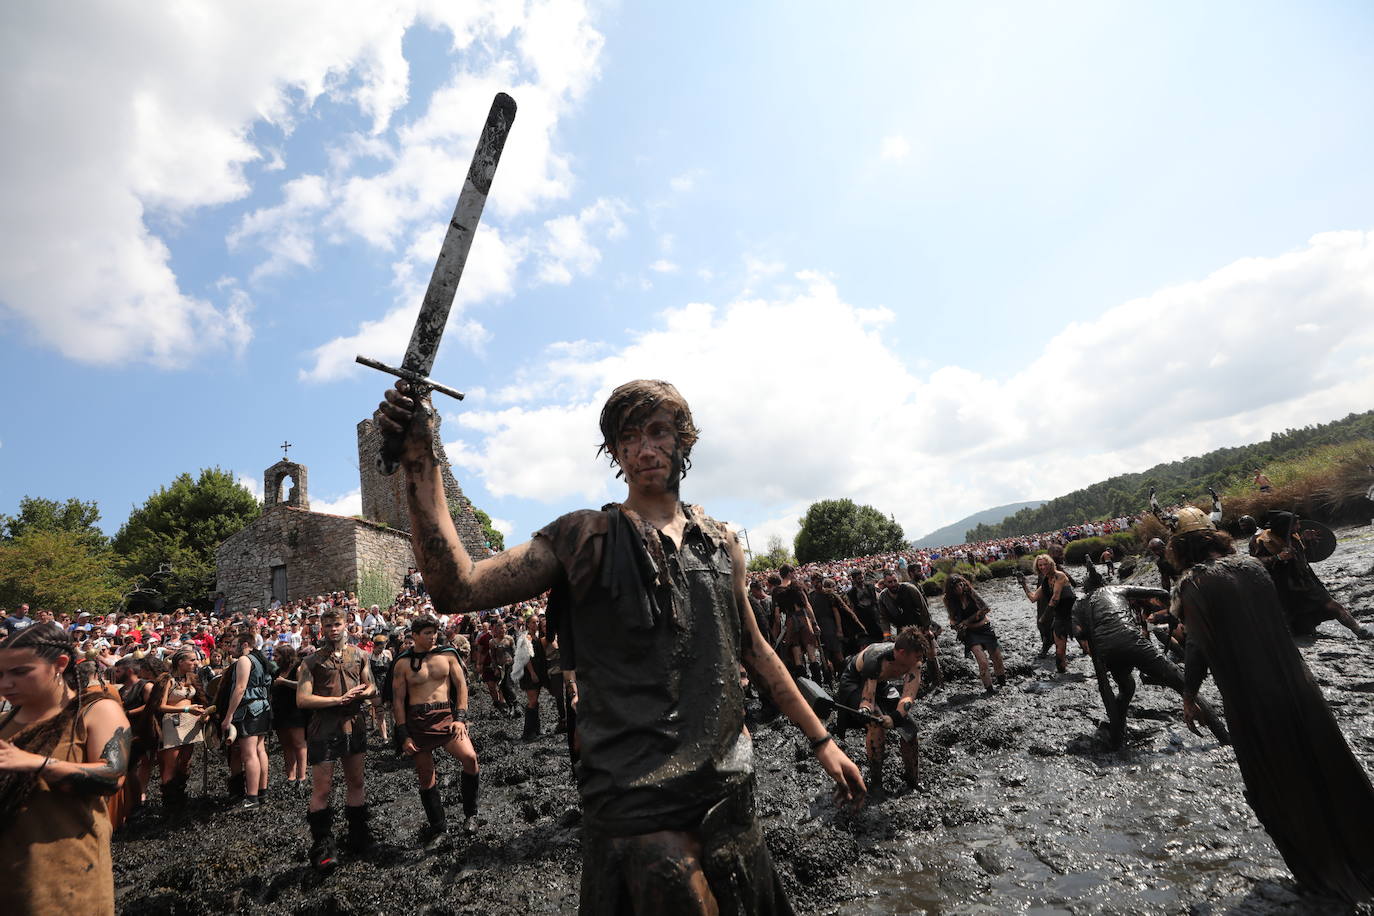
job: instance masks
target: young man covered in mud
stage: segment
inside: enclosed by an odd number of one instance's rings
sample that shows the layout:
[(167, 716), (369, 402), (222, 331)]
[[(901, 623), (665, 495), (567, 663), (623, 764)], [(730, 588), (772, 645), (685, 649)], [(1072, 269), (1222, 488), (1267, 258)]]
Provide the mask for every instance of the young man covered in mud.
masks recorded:
[(1196, 694), (1210, 672), (1222, 696), (1247, 800), (1302, 887), (1353, 904), (1374, 896), (1374, 787), (1349, 747), (1320, 689), (1287, 631), (1284, 612), (1271, 578), (1257, 559), (1236, 555), (1229, 536), (1216, 530), (1203, 512), (1190, 507), (1182, 509), (1167, 549), (1171, 560), (1183, 572), (1173, 597), (1176, 613), (1188, 628), (1183, 705), (1186, 722), (1200, 715)]
[(908, 626), (899, 631), (894, 641), (869, 645), (845, 661), (836, 694), (837, 704), (882, 717), (880, 721), (863, 720), (841, 710), (838, 725), (841, 731), (854, 727), (866, 727), (865, 743), (868, 762), (867, 788), (875, 797), (884, 794), (882, 771), (887, 731), (900, 726), (899, 748), (903, 761), (905, 778), (910, 788), (918, 788), (919, 766), (919, 746), (914, 722), (909, 717), (921, 684), (922, 663), (926, 655), (927, 639), (917, 626)]
[(420, 787), (419, 795), (428, 822), (420, 837), (421, 846), (430, 847), (442, 841), (446, 834), (446, 817), (437, 783), (433, 752), (442, 747), (461, 763), (460, 789), (465, 818), (465, 831), (471, 834), (476, 822), (478, 790), (478, 759), (468, 734), (468, 700), (466, 679), (457, 651), (451, 647), (437, 647), (439, 624), (435, 618), (423, 616), (412, 621), (410, 629), (414, 642), (413, 647), (398, 658), (391, 672), (392, 705), (396, 732), (403, 752), (413, 758)]
[(364, 760), (368, 716), (364, 703), (377, 693), (365, 654), (347, 640), (344, 611), (330, 606), (320, 616), (322, 645), (300, 665), (297, 689), (297, 705), (311, 714), (307, 730), (307, 760), (311, 768), (312, 790), (307, 816), (312, 839), (310, 858), (315, 869), (326, 870), (336, 865), (336, 852), (332, 836), (333, 812), (329, 802), (336, 763), (342, 762), (347, 787), (345, 811), (348, 828), (347, 845), (354, 851), (365, 851), (373, 842), (365, 799)]
[(1310, 565), (1301, 535), (1296, 531), (1296, 518), (1292, 512), (1271, 509), (1266, 515), (1264, 528), (1256, 532), (1249, 542), (1249, 553), (1261, 562), (1272, 578), (1291, 630), (1296, 635), (1311, 635), (1323, 621), (1336, 619), (1360, 640), (1374, 638), (1374, 633), (1362, 626), (1347, 609), (1333, 598)]
[[(1086, 575), (1083, 581), (1084, 596), (1074, 604), (1073, 619), (1076, 639), (1087, 642), (1108, 720), (1109, 743), (1113, 749), (1120, 748), (1125, 739), (1127, 714), (1136, 686), (1133, 674), (1139, 669), (1143, 680), (1163, 685), (1180, 693), (1184, 691), (1184, 674), (1163, 655), (1139, 624), (1139, 607), (1161, 608), (1169, 601), (1169, 594), (1163, 590), (1128, 586), (1108, 586), (1089, 558), (1085, 556)], [(1204, 722), (1221, 744), (1229, 744), (1229, 737), (1224, 725), (1206, 702), (1198, 698), (1197, 704)], [(1118, 685), (1115, 693), (1108, 680), (1109, 676)], [(1190, 721), (1188, 726), (1196, 732), (1196, 727)]]
[(566, 668), (576, 670), (581, 754), (577, 774), (583, 810), (581, 912), (790, 913), (791, 909), (770, 859), (753, 810), (751, 742), (743, 722), (743, 696), (737, 672), (741, 659), (809, 739), (821, 764), (847, 798), (864, 793), (862, 777), (810, 710), (754, 622), (746, 594), (744, 554), (735, 538), (697, 507), (681, 502), (678, 490), (698, 434), (686, 402), (670, 383), (641, 380), (617, 387), (601, 412), (602, 446), (627, 482), (625, 503), (567, 514), (539, 531), (531, 541), (475, 564), (462, 546), (449, 515), (439, 467), (431, 450), (431, 408), (391, 389), (375, 417), (383, 429), (402, 436), (414, 549), (436, 605), (449, 613), (507, 604), (553, 590), (548, 611), (557, 623)]
[(883, 589), (879, 594), (878, 604), (881, 617), (894, 636), (906, 627), (915, 627), (925, 640), (925, 660), (930, 666), (931, 688), (938, 688), (944, 683), (938, 660), (935, 644), (939, 629), (932, 619), (927, 601), (920, 587), (912, 583), (899, 581), (895, 570), (888, 568), (884, 572), (881, 582)]

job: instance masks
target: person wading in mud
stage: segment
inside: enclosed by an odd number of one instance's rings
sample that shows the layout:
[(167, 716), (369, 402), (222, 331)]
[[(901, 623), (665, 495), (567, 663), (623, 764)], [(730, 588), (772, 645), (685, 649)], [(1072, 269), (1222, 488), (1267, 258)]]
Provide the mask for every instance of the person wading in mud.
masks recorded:
[[(870, 645), (845, 661), (836, 694), (837, 704), (882, 716), (881, 721), (866, 721), (844, 711), (839, 712), (838, 728), (842, 731), (852, 727), (866, 727), (865, 743), (868, 760), (868, 788), (875, 797), (884, 794), (882, 771), (886, 732), (901, 723), (899, 747), (903, 761), (905, 778), (911, 788), (916, 790), (919, 776), (918, 743), (914, 722), (909, 719), (921, 682), (921, 669), (927, 646), (926, 638), (916, 626), (908, 626), (899, 632), (894, 641)], [(902, 682), (900, 689), (894, 682)]]
[(1374, 787), (1348, 745), (1314, 677), (1289, 635), (1279, 596), (1259, 560), (1236, 555), (1229, 536), (1216, 530), (1203, 512), (1189, 506), (1178, 513), (1177, 526), (1167, 548), (1170, 559), (1183, 572), (1173, 594), (1174, 609), (1188, 629), (1183, 700), (1184, 720), (1191, 723), (1201, 715), (1196, 696), (1209, 672), (1221, 693), (1247, 800), (1302, 887), (1353, 904), (1374, 896)]
[[(966, 577), (959, 574), (952, 574), (947, 577), (943, 597), (950, 624), (960, 642), (964, 645), (966, 657), (973, 657), (978, 665), (981, 680), (989, 696), (1006, 683), (1004, 664), (999, 642), (990, 620), (990, 608)], [(992, 672), (988, 671), (990, 659), (992, 664)]]
[(771, 595), (775, 609), (783, 621), (782, 645), (788, 650), (792, 663), (791, 671), (798, 677), (807, 673), (806, 663), (809, 662), (812, 679), (819, 681), (825, 679), (819, 652), (818, 626), (805, 589), (794, 578), (794, 568), (784, 564), (779, 570), (780, 581), (772, 590)]
[(1257, 532), (1249, 542), (1249, 553), (1262, 563), (1271, 576), (1293, 633), (1299, 635), (1310, 635), (1321, 622), (1335, 619), (1362, 640), (1374, 638), (1374, 634), (1359, 623), (1348, 610), (1331, 596), (1310, 565), (1301, 535), (1295, 530), (1296, 518), (1291, 512), (1272, 510), (1266, 516), (1264, 529)]
[(744, 553), (734, 536), (697, 507), (681, 502), (678, 490), (698, 434), (687, 404), (672, 384), (640, 380), (617, 387), (601, 412), (602, 447), (627, 481), (626, 502), (567, 514), (542, 529), (530, 541), (474, 564), (459, 539), (447, 507), (439, 465), (431, 449), (432, 407), (391, 389), (375, 415), (381, 429), (402, 437), (413, 546), (435, 604), (449, 613), (510, 604), (552, 590), (548, 611), (557, 629), (565, 667), (576, 671), (580, 757), (576, 773), (583, 811), (581, 913), (791, 913), (753, 811), (751, 741), (746, 730), (738, 666), (741, 659), (808, 738), (820, 763), (848, 799), (866, 791), (859, 770), (837, 746), (805, 702), (756, 625), (746, 596)]
[(439, 625), (436, 619), (423, 615), (410, 624), (414, 646), (398, 658), (391, 673), (392, 703), (396, 732), (402, 751), (413, 758), (420, 787), (420, 799), (428, 822), (419, 842), (427, 847), (443, 840), (446, 830), (446, 818), (437, 782), (433, 753), (440, 746), (458, 760), (462, 768), (460, 788), (465, 817), (465, 831), (471, 833), (475, 829), (478, 797), (478, 759), (468, 733), (468, 697), (466, 680), (457, 651), (451, 647), (436, 647)]
[(1029, 589), (1025, 575), (1018, 570), (1016, 577), (1029, 601), (1037, 605), (1037, 623), (1043, 630), (1047, 620), (1051, 627), (1056, 655), (1056, 668), (1059, 673), (1067, 672), (1067, 641), (1071, 635), (1074, 605), (1076, 596), (1068, 575), (1057, 566), (1050, 554), (1039, 554), (1034, 561), (1034, 568), (1038, 578), (1037, 587), (1033, 590)]
[[(1143, 681), (1161, 685), (1182, 693), (1185, 689), (1183, 672), (1163, 655), (1140, 624), (1143, 609), (1156, 610), (1167, 605), (1170, 593), (1157, 589), (1128, 586), (1108, 586), (1087, 556), (1083, 585), (1084, 595), (1075, 604), (1073, 615), (1075, 636), (1088, 644), (1108, 721), (1109, 743), (1113, 749), (1120, 749), (1126, 737), (1126, 721), (1130, 703), (1136, 689), (1133, 673), (1139, 669)], [(1208, 704), (1200, 698), (1196, 700), (1203, 721), (1221, 745), (1229, 744), (1230, 738), (1224, 725)], [(1108, 677), (1115, 681), (1118, 690), (1113, 691)]]
[(930, 668), (931, 688), (938, 688), (944, 683), (935, 648), (935, 640), (938, 633), (930, 614), (928, 604), (920, 587), (909, 582), (899, 582), (895, 569), (885, 569), (878, 601), (880, 615), (891, 633), (895, 635), (903, 628), (914, 625), (926, 640), (925, 659)]
[(348, 828), (347, 844), (352, 851), (365, 851), (373, 842), (365, 799), (364, 760), (368, 716), (364, 703), (377, 692), (365, 654), (347, 641), (344, 613), (337, 607), (329, 607), (320, 616), (323, 645), (301, 663), (297, 691), (297, 706), (312, 713), (307, 728), (307, 761), (311, 768), (312, 790), (307, 817), (312, 839), (310, 858), (313, 866), (323, 871), (336, 865), (336, 853), (332, 836), (332, 811), (330, 797), (336, 762), (342, 762), (347, 789), (345, 811)]

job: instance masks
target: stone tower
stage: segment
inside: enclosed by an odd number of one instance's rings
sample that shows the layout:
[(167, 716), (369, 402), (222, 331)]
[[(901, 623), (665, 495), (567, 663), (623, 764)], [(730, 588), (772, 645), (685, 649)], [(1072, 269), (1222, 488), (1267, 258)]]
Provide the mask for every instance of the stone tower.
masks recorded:
[[(383, 524), (400, 531), (410, 532), (410, 522), (405, 493), (405, 473), (400, 470), (388, 477), (381, 474), (377, 465), (382, 436), (370, 418), (357, 423), (358, 456), (362, 501), (362, 514), (367, 520)], [(440, 436), (440, 419), (436, 412), (433, 445), (441, 467), (445, 493), (459, 536), (471, 557), (478, 559), (488, 555), (486, 536), (468, 501), (452, 473)]]
[[(307, 486), (307, 471), (306, 466), (284, 459), (269, 467), (264, 473), (263, 501), (264, 511), (278, 504), (309, 510)], [(289, 477), (294, 482), (283, 497), (282, 486), (284, 480)]]

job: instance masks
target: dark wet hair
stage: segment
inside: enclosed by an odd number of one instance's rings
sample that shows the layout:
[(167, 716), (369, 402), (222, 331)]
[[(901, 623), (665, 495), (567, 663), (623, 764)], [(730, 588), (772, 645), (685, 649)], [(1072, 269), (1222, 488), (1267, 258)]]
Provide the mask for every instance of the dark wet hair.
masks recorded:
[(788, 564), (784, 564), (779, 567), (779, 573), (782, 578), (790, 578), (795, 571), (794, 567)]
[[(0, 649), (31, 650), (41, 659), (53, 663), (61, 656), (67, 656), (68, 662), (62, 677), (75, 696), (57, 715), (25, 728), (10, 738), (11, 742), (22, 750), (46, 756), (52, 752), (64, 732), (70, 731), (72, 740), (77, 738), (76, 726), (86, 706), (97, 698), (86, 696), (89, 673), (78, 662), (77, 653), (70, 636), (60, 625), (51, 622), (35, 625), (11, 634), (0, 643)], [(8, 824), (27, 798), (37, 780), (36, 772), (11, 772), (0, 772), (0, 824)]]
[[(620, 433), (626, 426), (641, 423), (655, 410), (666, 409), (672, 417), (683, 464), (681, 473), (684, 477), (691, 464), (690, 453), (699, 436), (689, 407), (676, 387), (667, 381), (639, 379), (619, 386), (611, 394), (602, 409), (599, 424), (602, 440), (596, 455), (607, 454), (613, 466), (617, 466), (614, 449)], [(624, 472), (617, 468), (617, 478)]]
[(907, 626), (900, 630), (894, 640), (894, 649), (898, 649), (917, 653), (923, 656), (925, 649), (925, 638), (919, 629), (915, 626)]
[(1166, 558), (1176, 569), (1185, 570), (1197, 563), (1219, 555), (1223, 556), (1234, 554), (1235, 550), (1230, 535), (1222, 531), (1210, 529), (1200, 529), (1181, 534), (1177, 534), (1171, 537), (1166, 548)]
[(947, 610), (952, 614), (956, 608), (963, 608), (964, 599), (955, 591), (959, 582), (968, 586), (968, 594), (972, 599), (975, 606), (981, 611), (987, 608), (985, 600), (975, 591), (971, 582), (963, 574), (951, 573), (946, 579), (943, 590), (943, 601)]
[(297, 650), (289, 644), (279, 644), (274, 650), (273, 659), (282, 675), (289, 677), (299, 658)]
[(66, 655), (69, 660), (63, 674), (68, 686), (78, 693), (86, 686), (80, 683), (78, 670), (79, 654), (69, 634), (59, 624), (48, 623), (35, 625), (15, 632), (0, 642), (0, 649), (30, 649), (41, 659), (53, 663), (62, 655)]
[(438, 630), (440, 627), (438, 620), (430, 616), (426, 615), (415, 618), (411, 623), (409, 629), (412, 634), (428, 629), (433, 629)]

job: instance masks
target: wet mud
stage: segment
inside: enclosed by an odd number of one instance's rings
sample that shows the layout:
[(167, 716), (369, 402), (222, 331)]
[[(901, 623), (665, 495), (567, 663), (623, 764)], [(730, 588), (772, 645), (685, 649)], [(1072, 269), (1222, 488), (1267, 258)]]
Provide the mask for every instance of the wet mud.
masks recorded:
[[(1090, 662), (1072, 648), (1069, 674), (1056, 675), (1052, 657), (1040, 660), (1032, 610), (1010, 579), (982, 583), (1006, 657), (1009, 683), (999, 694), (985, 698), (976, 667), (947, 632), (939, 643), (947, 683), (919, 703), (922, 787), (906, 790), (894, 741), (886, 760), (887, 797), (855, 812), (834, 807), (826, 779), (796, 729), (784, 721), (753, 725), (760, 817), (770, 848), (799, 913), (823, 914), (950, 913), (1123, 913), (1267, 914), (1345, 911), (1302, 895), (1248, 806), (1232, 751), (1185, 729), (1178, 696), (1160, 687), (1141, 685), (1132, 703), (1126, 747), (1111, 752)], [(223, 769), (212, 763), (209, 798), (199, 798), (200, 772), (194, 772), (186, 811), (165, 818), (155, 790), (113, 843), (118, 909), (124, 914), (265, 912), (320, 914), (566, 913), (576, 911), (580, 865), (577, 797), (561, 735), (521, 744), (519, 720), (496, 718), (484, 694), (474, 699), (474, 734), (482, 765), (482, 826), (473, 839), (454, 836), (447, 848), (425, 854), (415, 844), (423, 819), (412, 768), (373, 737), (366, 776), (379, 848), (320, 879), (306, 863), (305, 798), (285, 797), (274, 746), (272, 795), (260, 810), (233, 812), (223, 799)], [(1360, 642), (1333, 621), (1297, 643), (1365, 768), (1374, 765), (1374, 644)], [(1336, 554), (1316, 567), (1334, 595), (1367, 623), (1374, 614), (1374, 528), (1342, 528)], [(461, 820), (456, 763), (444, 757), (440, 772), (452, 830)], [(862, 765), (863, 735), (850, 731), (841, 744)], [(1143, 562), (1131, 581), (1154, 585), (1158, 574)], [(1203, 693), (1221, 703), (1210, 682)]]

